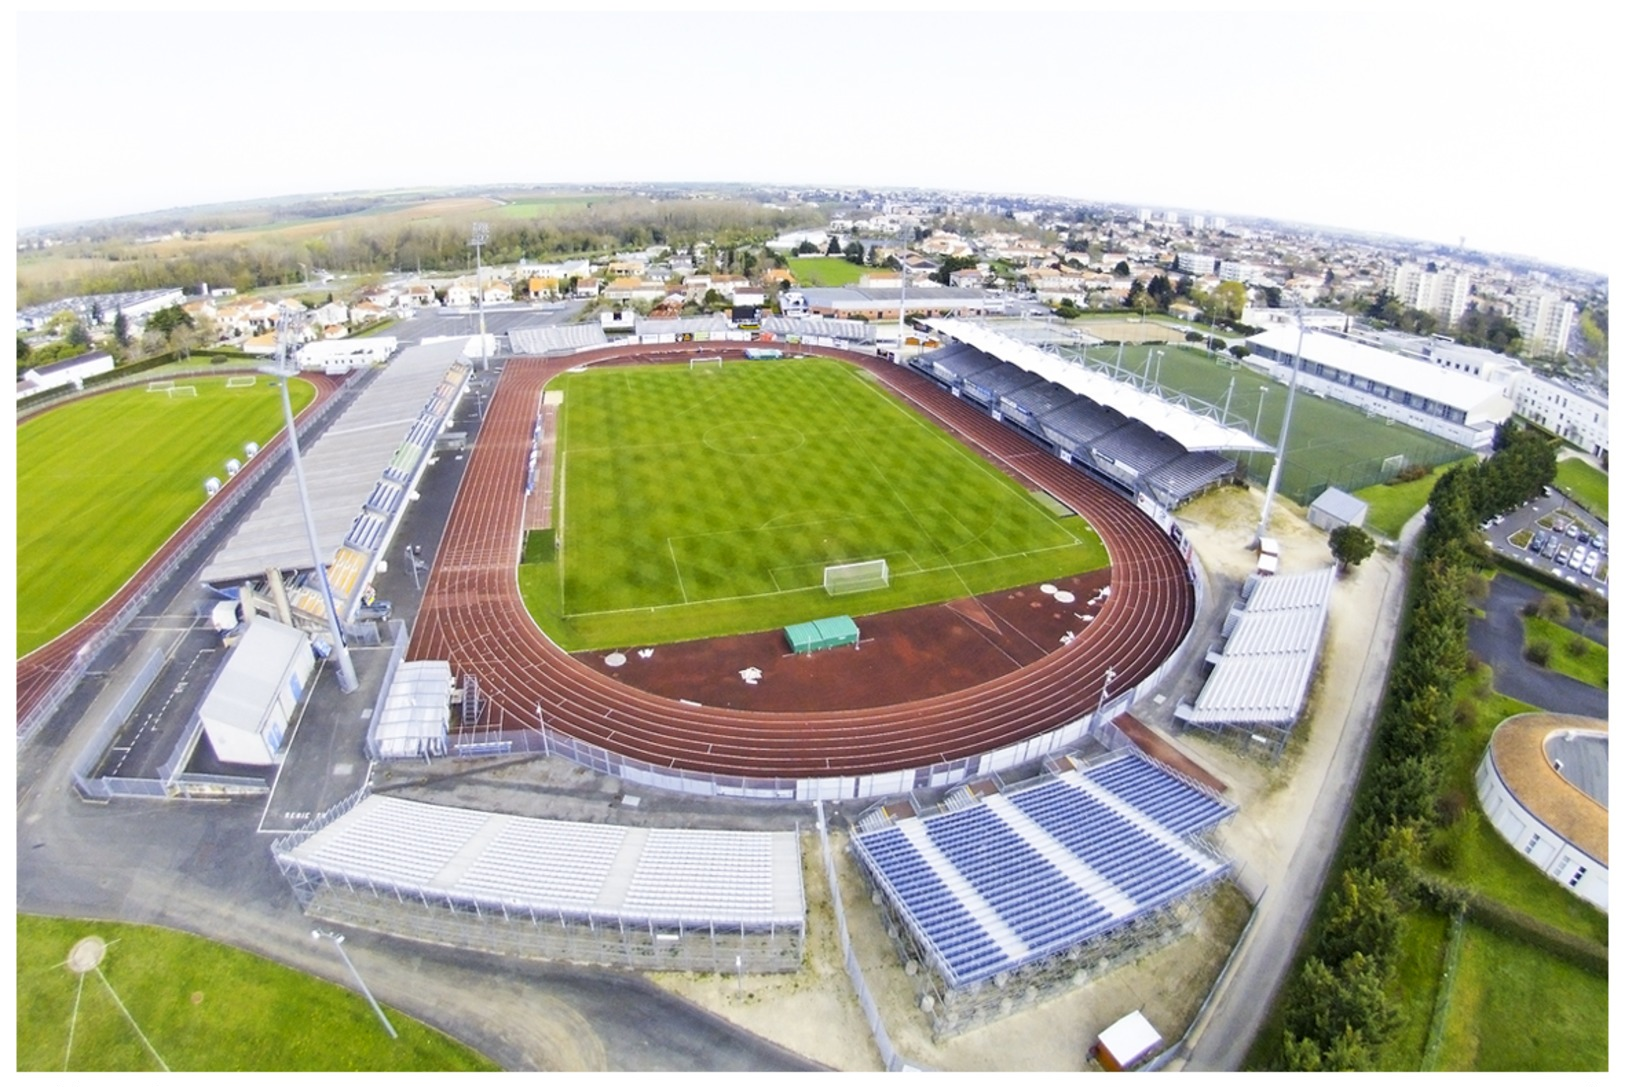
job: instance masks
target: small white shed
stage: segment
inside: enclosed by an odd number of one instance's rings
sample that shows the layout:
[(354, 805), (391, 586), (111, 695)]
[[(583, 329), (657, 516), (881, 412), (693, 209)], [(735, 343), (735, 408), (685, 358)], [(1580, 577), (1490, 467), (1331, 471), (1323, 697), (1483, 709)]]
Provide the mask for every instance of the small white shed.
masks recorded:
[(1140, 1011), (1135, 1011), (1119, 1020), (1101, 1032), (1095, 1047), (1095, 1054), (1102, 1067), (1109, 1071), (1122, 1071), (1131, 1069), (1138, 1063), (1153, 1055), (1163, 1044), (1161, 1036)]
[(452, 672), (448, 660), (407, 662), (400, 664), (393, 675), (386, 695), (374, 719), (368, 738), (368, 755), (375, 759), (425, 758), (444, 755), (447, 748), (452, 688)]
[(1367, 503), (1335, 487), (1328, 487), (1309, 507), (1307, 516), (1310, 523), (1328, 532), (1340, 527), (1363, 525), (1368, 511)]
[(284, 738), (316, 664), (309, 638), (300, 631), (260, 616), (249, 623), (240, 640), (230, 651), (199, 711), (207, 737), (217, 757), (224, 762), (246, 765), (270, 765), (280, 760)]

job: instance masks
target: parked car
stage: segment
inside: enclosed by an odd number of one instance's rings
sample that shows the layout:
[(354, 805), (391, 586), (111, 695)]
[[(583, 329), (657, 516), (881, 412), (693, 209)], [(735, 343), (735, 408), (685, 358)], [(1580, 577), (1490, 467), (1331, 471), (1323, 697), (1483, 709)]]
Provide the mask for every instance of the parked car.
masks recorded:
[(1603, 534), (1599, 534), (1593, 538), (1593, 545), (1596, 550), (1601, 552), (1605, 552), (1607, 548), (1606, 536)]
[(1570, 522), (1565, 533), (1571, 539), (1577, 538), (1579, 531), (1579, 526), (1577, 522)]
[(1598, 568), (1600, 557), (1597, 553), (1593, 552), (1584, 560), (1582, 567), (1582, 572), (1588, 576), (1593, 576)]
[(1535, 535), (1529, 548), (1532, 553), (1538, 554), (1542, 552), (1550, 537), (1548, 532), (1544, 530), (1540, 530)]
[(1569, 546), (1563, 546), (1556, 557), (1556, 564), (1560, 566), (1566, 566), (1572, 553), (1572, 548)]
[(1583, 544), (1589, 543), (1590, 539), (1590, 535), (1588, 531), (1582, 529), (1578, 534), (1576, 538), (1578, 543)]
[(1543, 557), (1550, 558), (1555, 558), (1562, 544), (1562, 537), (1554, 535), (1548, 542), (1543, 552)]
[(1585, 547), (1576, 547), (1571, 554), (1568, 561), (1568, 566), (1572, 569), (1579, 569), (1581, 566), (1587, 553)]

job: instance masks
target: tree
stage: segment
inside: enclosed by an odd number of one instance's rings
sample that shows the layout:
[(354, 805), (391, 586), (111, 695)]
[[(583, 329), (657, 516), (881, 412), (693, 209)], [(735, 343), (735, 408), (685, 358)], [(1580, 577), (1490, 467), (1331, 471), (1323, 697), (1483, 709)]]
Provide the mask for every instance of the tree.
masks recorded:
[(838, 236), (831, 234), (829, 238), (828, 245), (825, 252), (826, 256), (838, 256), (843, 255)]
[(1121, 260), (1113, 267), (1113, 275), (1120, 277), (1126, 277), (1132, 274), (1130, 266), (1126, 260)]
[(33, 350), (19, 332), (16, 337), (17, 348), (16, 357), (20, 369), (22, 364)]
[(804, 239), (797, 248), (797, 255), (804, 256), (817, 253), (817, 248), (810, 240)]
[(130, 343), (129, 322), (120, 309), (115, 315), (112, 328), (114, 340), (120, 348), (127, 348)]
[(1356, 525), (1345, 525), (1331, 531), (1329, 535), (1329, 544), (1333, 557), (1337, 560), (1340, 573), (1346, 571), (1349, 567), (1358, 565), (1371, 555), (1374, 549), (1374, 542), (1369, 534)]
[(1229, 353), (1239, 361), (1248, 357), (1251, 353), (1250, 348), (1244, 344), (1234, 344), (1228, 348)]
[(853, 240), (845, 246), (842, 252), (847, 261), (861, 266), (864, 262), (864, 248), (860, 242)]
[(65, 338), (67, 343), (76, 349), (88, 349), (91, 345), (91, 338), (82, 324), (76, 321), (69, 327)]

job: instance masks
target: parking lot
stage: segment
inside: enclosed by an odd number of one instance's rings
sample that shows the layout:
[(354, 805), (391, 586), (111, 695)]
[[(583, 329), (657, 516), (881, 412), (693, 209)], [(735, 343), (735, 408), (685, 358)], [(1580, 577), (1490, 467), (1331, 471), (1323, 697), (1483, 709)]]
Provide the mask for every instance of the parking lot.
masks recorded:
[(1501, 554), (1562, 579), (1572, 585), (1607, 596), (1608, 564), (1607, 526), (1548, 487), (1548, 493), (1517, 509), (1496, 517), (1483, 526), (1491, 548)]

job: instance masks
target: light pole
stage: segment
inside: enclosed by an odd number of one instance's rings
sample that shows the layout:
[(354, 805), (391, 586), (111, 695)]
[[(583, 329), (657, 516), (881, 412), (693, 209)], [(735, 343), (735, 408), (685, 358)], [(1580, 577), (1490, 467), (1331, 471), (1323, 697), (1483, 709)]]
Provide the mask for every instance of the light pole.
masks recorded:
[(1299, 374), (1302, 368), (1302, 350), (1305, 333), (1305, 327), (1301, 304), (1297, 311), (1299, 333), (1296, 352), (1293, 359), (1282, 423), (1276, 444), (1275, 453), (1267, 484), (1259, 526), (1252, 546), (1257, 549), (1267, 534), (1271, 508), (1278, 482), (1286, 445)]
[(397, 1038), (397, 1033), (374, 998), (343, 948), (344, 936), (327, 930), (313, 929), (311, 933), (313, 939), (318, 940), (326, 938), (332, 941), (341, 958), (374, 1012), (392, 1039)]
[(289, 344), (296, 334), (299, 321), (284, 311), (278, 318), (278, 346), (276, 363), (262, 371), (278, 378), (291, 459), (313, 564), (327, 614), (329, 631), (334, 643), (334, 657), (338, 670), (338, 683), (342, 693), (352, 693), (358, 688), (358, 683), (343, 635), (321, 552), (302, 464), (288, 386), (296, 372), (296, 367), (290, 356)]
[(477, 277), (477, 302), (479, 318), (479, 331), (481, 350), (481, 371), (485, 373), (489, 368), (483, 305), (483, 269), (481, 261), (481, 248), (489, 239), (488, 223), (483, 222), (474, 222), (470, 244), (476, 249)]
[(1255, 419), (1254, 438), (1258, 437), (1260, 432), (1262, 409), (1269, 390), (1268, 386), (1259, 386), (1261, 396), (1258, 408), (1257, 415)]

